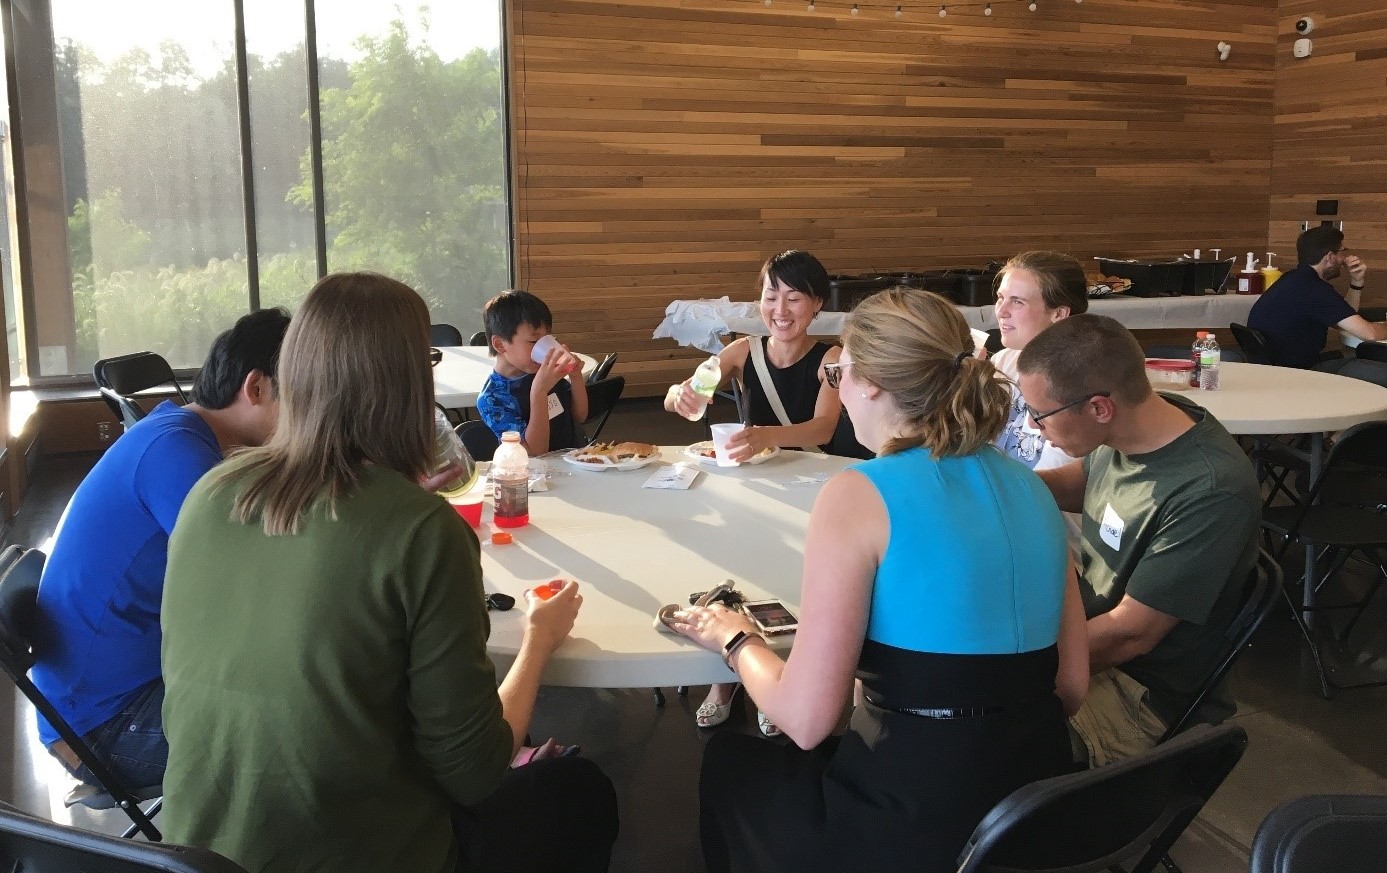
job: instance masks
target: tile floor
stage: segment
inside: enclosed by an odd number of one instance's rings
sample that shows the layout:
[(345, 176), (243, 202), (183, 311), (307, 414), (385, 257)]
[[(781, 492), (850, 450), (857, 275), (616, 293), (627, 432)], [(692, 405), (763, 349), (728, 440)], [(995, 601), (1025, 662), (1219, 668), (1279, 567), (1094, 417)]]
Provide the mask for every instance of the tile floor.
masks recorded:
[[(1174, 857), (1188, 873), (1236, 873), (1247, 870), (1248, 851), (1259, 823), (1268, 811), (1283, 800), (1313, 792), (1387, 793), (1387, 744), (1381, 740), (1387, 713), (1387, 688), (1339, 692), (1332, 701), (1321, 700), (1305, 648), (1287, 612), (1277, 610), (1233, 671), (1234, 690), (1240, 706), (1236, 719), (1251, 735), (1247, 754), (1209, 806), (1176, 846)], [(696, 785), (702, 739), (691, 716), (705, 689), (693, 688), (685, 699), (666, 689), (667, 706), (657, 709), (649, 689), (590, 690), (554, 688), (543, 692), (533, 733), (583, 744), (584, 753), (600, 763), (618, 786), (623, 824), (612, 867), (615, 873), (658, 871), (693, 873), (702, 869), (697, 843)], [(0, 694), (0, 755), (7, 753), (11, 763), (0, 784), (0, 797), (34, 813), (109, 831), (124, 829), (122, 814), (64, 811), (61, 800), (70, 783), (36, 743), (32, 711), (9, 694)], [(95, 458), (91, 456), (45, 457), (10, 533), (12, 541), (39, 545), (50, 535), (68, 498)], [(663, 413), (655, 401), (624, 401), (608, 423), (604, 436), (679, 445), (704, 437), (703, 427)], [(1380, 603), (1364, 623), (1370, 652), (1387, 653), (1387, 607)], [(754, 731), (754, 714), (739, 696), (739, 712), (723, 730)], [(1364, 664), (1387, 673), (1387, 654)]]

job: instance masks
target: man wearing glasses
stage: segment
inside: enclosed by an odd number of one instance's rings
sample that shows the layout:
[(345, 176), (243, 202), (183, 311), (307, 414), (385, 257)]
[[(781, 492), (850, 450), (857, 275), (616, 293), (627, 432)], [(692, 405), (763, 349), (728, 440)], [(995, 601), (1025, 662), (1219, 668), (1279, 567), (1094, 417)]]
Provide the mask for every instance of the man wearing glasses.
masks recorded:
[[(1095, 767), (1150, 749), (1193, 701), (1223, 650), (1225, 630), (1238, 612), (1243, 586), (1256, 560), (1260, 497), (1251, 464), (1230, 435), (1210, 413), (1182, 397), (1154, 393), (1146, 376), (1142, 350), (1128, 330), (1111, 318), (1086, 314), (1059, 321), (1035, 336), (1018, 358), (1020, 388), (1032, 423), (1056, 446), (1080, 461), (1040, 472), (1062, 511), (1082, 512), (1079, 569), (1088, 630), (1091, 682), (1083, 708), (1070, 720), (1077, 758)], [(1235, 710), (1225, 688), (1218, 688), (1196, 716), (1202, 721), (1219, 722)]]
[[(1365, 263), (1343, 246), (1344, 234), (1333, 226), (1321, 225), (1303, 232), (1297, 240), (1298, 266), (1281, 277), (1254, 304), (1248, 316), (1248, 326), (1266, 335), (1275, 364), (1309, 369), (1322, 359), (1328, 328), (1335, 327), (1360, 340), (1387, 341), (1387, 324), (1367, 321), (1355, 308), (1364, 286), (1367, 269)], [(1345, 299), (1331, 282), (1347, 271), (1349, 280), (1349, 299)]]

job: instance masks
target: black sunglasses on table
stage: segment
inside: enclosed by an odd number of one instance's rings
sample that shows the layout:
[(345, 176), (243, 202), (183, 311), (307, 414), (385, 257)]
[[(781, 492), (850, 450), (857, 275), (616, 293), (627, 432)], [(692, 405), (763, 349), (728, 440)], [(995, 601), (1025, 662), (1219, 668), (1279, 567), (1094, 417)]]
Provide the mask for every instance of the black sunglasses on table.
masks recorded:
[(429, 360), (431, 366), (435, 367), (443, 360), (443, 354), (441, 350), (437, 348), (431, 347), (429, 350)]

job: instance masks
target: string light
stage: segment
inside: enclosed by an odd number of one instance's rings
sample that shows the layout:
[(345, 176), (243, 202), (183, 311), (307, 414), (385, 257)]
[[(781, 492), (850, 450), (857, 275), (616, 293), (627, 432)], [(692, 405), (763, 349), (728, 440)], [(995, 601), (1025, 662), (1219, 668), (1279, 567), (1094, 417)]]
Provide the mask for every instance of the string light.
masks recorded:
[(985, 5), (984, 12), (984, 16), (992, 16), (992, 8), (990, 2)]
[(1038, 6), (1036, 0), (1032, 0), (1028, 6), (1029, 11), (1033, 12), (1037, 11)]
[(941, 5), (939, 12), (939, 17), (944, 18), (947, 16), (947, 6)]
[(855, 2), (851, 9), (851, 16), (859, 16), (859, 10), (858, 6)]
[(897, 5), (895, 12), (895, 17), (900, 19), (903, 15), (903, 11), (901, 5)]
[(811, 13), (815, 11), (815, 5), (814, 0), (809, 0), (807, 7), (807, 11), (811, 12)]

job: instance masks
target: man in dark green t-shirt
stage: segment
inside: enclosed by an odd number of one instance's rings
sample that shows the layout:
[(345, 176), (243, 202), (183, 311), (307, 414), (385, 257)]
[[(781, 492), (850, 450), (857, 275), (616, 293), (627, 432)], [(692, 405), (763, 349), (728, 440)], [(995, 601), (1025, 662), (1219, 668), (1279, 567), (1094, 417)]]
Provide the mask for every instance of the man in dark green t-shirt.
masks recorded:
[[(1225, 648), (1225, 630), (1239, 609), (1244, 584), (1256, 561), (1260, 495), (1251, 464), (1227, 431), (1208, 412), (1184, 397), (1154, 393), (1145, 374), (1143, 353), (1129, 331), (1111, 318), (1082, 314), (1054, 324), (1029, 343), (1019, 359), (1020, 387), (1034, 423), (1053, 444), (1081, 461), (1041, 473), (1063, 511), (1082, 511), (1080, 586), (1086, 612), (1092, 677), (1086, 702), (1071, 722), (1092, 767), (1149, 749), (1192, 702)], [(1219, 688), (1198, 715), (1204, 721), (1219, 722), (1235, 710), (1225, 688)]]

